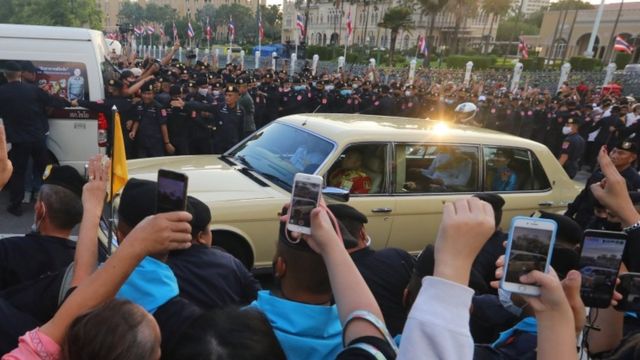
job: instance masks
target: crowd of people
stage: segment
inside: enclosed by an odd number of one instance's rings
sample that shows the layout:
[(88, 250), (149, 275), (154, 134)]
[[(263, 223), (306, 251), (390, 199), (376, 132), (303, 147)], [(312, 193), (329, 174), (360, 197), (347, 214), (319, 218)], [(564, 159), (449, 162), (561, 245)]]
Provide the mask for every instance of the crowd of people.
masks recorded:
[[(277, 245), (272, 267), (273, 287), (265, 290), (240, 261), (216, 246), (210, 227), (216, 220), (202, 200), (189, 196), (186, 212), (156, 213), (157, 182), (130, 178), (121, 193), (116, 226), (117, 249), (109, 255), (97, 236), (107, 193), (110, 162), (99, 154), (89, 159), (86, 179), (70, 166), (55, 166), (45, 171), (34, 206), (33, 233), (0, 240), (0, 347), (4, 359), (443, 359), (572, 359), (581, 351), (600, 359), (635, 359), (640, 351), (640, 324), (635, 313), (625, 314), (613, 308), (622, 296), (614, 291), (610, 307), (590, 316), (580, 297), (581, 273), (577, 271), (582, 231), (589, 229), (624, 231), (628, 239), (620, 273), (640, 271), (640, 214), (637, 207), (640, 176), (636, 169), (640, 110), (632, 100), (617, 94), (602, 94), (583, 84), (577, 87), (564, 86), (554, 95), (532, 86), (508, 92), (503, 84), (474, 83), (467, 87), (452, 83), (379, 84), (375, 74), (313, 74), (306, 66), (298, 75), (264, 69), (249, 72), (231, 63), (219, 69), (203, 63), (179, 64), (170, 55), (159, 62), (126, 63), (118, 79), (106, 79), (109, 97), (99, 102), (77, 100), (67, 103), (41, 95), (34, 87), (22, 86), (20, 64), (6, 65), (8, 84), (0, 86), (0, 112), (8, 121), (0, 129), (0, 186), (10, 180), (11, 201), (21, 202), (26, 165), (17, 161), (32, 156), (39, 168), (41, 138), (21, 129), (3, 102), (7, 85), (32, 95), (27, 107), (43, 120), (43, 106), (82, 106), (104, 111), (116, 105), (121, 113), (129, 158), (183, 154), (207, 154), (225, 151), (249, 133), (280, 116), (304, 112), (356, 113), (438, 118), (507, 132), (546, 143), (572, 177), (584, 165), (595, 170), (565, 216), (543, 212), (538, 216), (554, 220), (558, 226), (550, 272), (532, 271), (519, 281), (540, 286), (540, 296), (521, 295), (498, 289), (505, 262), (503, 245), (509, 233), (500, 227), (504, 200), (498, 193), (481, 193), (444, 204), (437, 238), (424, 238), (425, 248), (416, 260), (403, 249), (371, 249), (366, 216), (347, 204), (326, 204), (323, 199), (311, 215), (311, 235), (292, 233), (286, 229), (288, 205), (282, 207), (279, 232), (271, 235)], [(456, 117), (455, 108), (468, 101), (479, 104), (475, 117)], [(495, 155), (498, 173), (507, 166), (511, 154), (503, 151)], [(494, 176), (491, 188), (508, 189), (513, 178)], [(357, 165), (346, 167), (329, 179), (339, 184), (345, 171), (357, 172)], [(69, 240), (74, 227), (79, 226), (78, 241)], [(359, 163), (358, 153), (352, 153), (347, 162)], [(36, 132), (44, 130), (44, 123), (33, 123)]]

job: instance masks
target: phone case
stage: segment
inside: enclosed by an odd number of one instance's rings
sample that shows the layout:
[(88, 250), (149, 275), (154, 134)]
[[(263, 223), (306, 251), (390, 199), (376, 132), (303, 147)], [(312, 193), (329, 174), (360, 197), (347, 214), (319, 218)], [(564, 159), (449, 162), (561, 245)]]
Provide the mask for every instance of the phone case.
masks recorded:
[[(538, 222), (543, 222), (552, 224), (552, 233), (544, 271), (545, 273), (549, 271), (550, 264), (552, 259), (553, 252), (553, 248), (555, 243), (557, 228), (557, 223), (554, 221), (549, 219), (535, 218), (521, 216), (517, 216), (513, 218), (512, 217), (509, 233), (506, 252), (505, 253), (505, 264), (503, 272), (503, 276), (500, 281), (500, 288), (504, 288), (505, 281), (508, 271), (509, 261), (510, 257), (514, 231), (515, 223), (519, 220), (530, 220)], [(533, 286), (532, 284), (527, 286)]]

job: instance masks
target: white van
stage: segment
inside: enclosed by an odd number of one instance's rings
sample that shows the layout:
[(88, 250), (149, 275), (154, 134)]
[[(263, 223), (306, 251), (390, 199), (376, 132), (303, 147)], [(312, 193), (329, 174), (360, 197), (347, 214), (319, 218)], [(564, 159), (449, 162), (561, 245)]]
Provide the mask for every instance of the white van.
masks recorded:
[[(29, 61), (37, 68), (36, 84), (48, 92), (72, 100), (81, 99), (94, 101), (105, 98), (103, 74), (116, 71), (104, 56), (108, 54), (108, 48), (102, 33), (98, 31), (80, 28), (22, 25), (0, 24), (0, 62), (11, 60), (20, 62)], [(105, 151), (107, 124), (106, 117), (110, 114), (99, 114), (83, 108), (54, 109), (49, 115), (50, 131), (47, 143), (52, 163), (71, 165), (81, 171), (90, 155)]]

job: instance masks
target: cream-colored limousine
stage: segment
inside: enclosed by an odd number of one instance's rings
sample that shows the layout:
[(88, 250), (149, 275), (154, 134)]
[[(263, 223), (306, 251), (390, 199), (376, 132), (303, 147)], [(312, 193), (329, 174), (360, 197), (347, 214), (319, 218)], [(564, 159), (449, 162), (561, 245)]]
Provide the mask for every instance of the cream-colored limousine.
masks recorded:
[[(499, 192), (505, 199), (503, 224), (508, 224), (514, 215), (528, 215), (536, 210), (559, 211), (575, 198), (581, 187), (570, 179), (549, 150), (543, 145), (526, 139), (473, 127), (457, 126), (430, 120), (342, 114), (301, 114), (281, 118), (259, 130), (223, 155), (176, 156), (129, 161), (129, 176), (155, 180), (160, 168), (186, 173), (189, 178), (188, 193), (208, 204), (213, 214), (212, 230), (215, 245), (222, 247), (239, 258), (249, 267), (263, 268), (271, 266), (278, 234), (278, 214), (283, 204), (289, 201), (294, 174), (301, 172), (323, 176), (328, 186), (333, 173), (346, 166), (364, 180), (338, 176), (338, 186), (354, 189), (348, 203), (368, 216), (369, 221), (366, 226), (374, 248), (398, 247), (417, 254), (427, 243), (433, 242), (439, 225), (443, 203), (478, 192)], [(358, 153), (355, 160), (343, 165), (346, 154), (352, 152)]]

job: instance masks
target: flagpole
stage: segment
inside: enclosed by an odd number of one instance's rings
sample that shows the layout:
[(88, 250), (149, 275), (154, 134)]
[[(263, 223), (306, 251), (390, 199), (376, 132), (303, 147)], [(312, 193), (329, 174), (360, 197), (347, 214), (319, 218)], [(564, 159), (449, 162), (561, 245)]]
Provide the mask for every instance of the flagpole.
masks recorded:
[(108, 226), (107, 247), (107, 251), (108, 255), (112, 255), (112, 240), (114, 223), (115, 213), (114, 209), (115, 205), (113, 200), (114, 200), (113, 188), (114, 184), (114, 166), (115, 134), (115, 127), (116, 115), (118, 111), (117, 107), (114, 105), (111, 110), (112, 111), (111, 138), (110, 150), (111, 156), (110, 155), (111, 161), (110, 178), (109, 183), (110, 181), (109, 191), (111, 203), (109, 209), (110, 207)]

